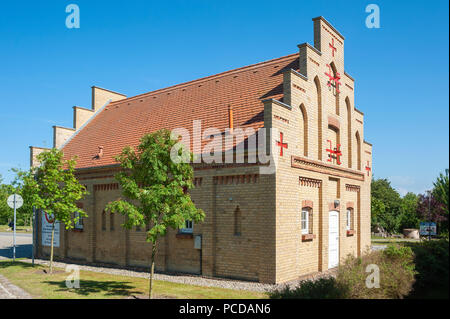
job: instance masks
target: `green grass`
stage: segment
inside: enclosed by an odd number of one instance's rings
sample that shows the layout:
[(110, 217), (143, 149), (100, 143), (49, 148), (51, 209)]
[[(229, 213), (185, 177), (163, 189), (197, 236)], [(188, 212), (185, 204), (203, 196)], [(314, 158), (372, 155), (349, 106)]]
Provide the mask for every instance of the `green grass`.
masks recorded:
[[(18, 233), (32, 233), (32, 227), (30, 226), (17, 226), (16, 231)], [(8, 225), (0, 225), (0, 232), (11, 232), (12, 234), (12, 231)]]
[(413, 243), (417, 243), (421, 242), (421, 240), (405, 238), (388, 238), (376, 237), (372, 236), (372, 240), (371, 241), (372, 245), (381, 245), (396, 244)]
[[(48, 268), (36, 264), (33, 268), (31, 264), (18, 261), (14, 263), (10, 261), (0, 261), (0, 274), (9, 279), (12, 283), (28, 292), (35, 298), (50, 299), (108, 299), (129, 298), (135, 296), (142, 297), (148, 295), (148, 287), (149, 283), (148, 279), (135, 277), (119, 276), (108, 274), (85, 271), (80, 271), (80, 288), (76, 289), (70, 289), (66, 287), (66, 277), (70, 274), (61, 269), (55, 268), (52, 275), (43, 272)], [(161, 281), (154, 281), (154, 298), (206, 299), (255, 299), (268, 298), (267, 294), (256, 292), (190, 285)]]

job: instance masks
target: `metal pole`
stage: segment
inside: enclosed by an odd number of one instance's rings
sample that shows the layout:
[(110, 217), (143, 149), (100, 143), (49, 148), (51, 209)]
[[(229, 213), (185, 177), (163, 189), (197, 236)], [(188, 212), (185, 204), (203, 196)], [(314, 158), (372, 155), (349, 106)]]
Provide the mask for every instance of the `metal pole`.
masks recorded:
[(431, 240), (431, 211), (430, 207), (431, 197), (431, 191), (428, 191), (429, 198), (428, 203), (429, 215), (428, 213), (429, 217), (429, 222), (430, 224), (428, 228), (428, 239)]
[(13, 236), (13, 261), (15, 261), (16, 253), (16, 194), (14, 194), (14, 213)]
[(33, 210), (32, 225), (32, 266), (34, 266), (34, 258), (35, 240), (35, 206), (33, 206)]

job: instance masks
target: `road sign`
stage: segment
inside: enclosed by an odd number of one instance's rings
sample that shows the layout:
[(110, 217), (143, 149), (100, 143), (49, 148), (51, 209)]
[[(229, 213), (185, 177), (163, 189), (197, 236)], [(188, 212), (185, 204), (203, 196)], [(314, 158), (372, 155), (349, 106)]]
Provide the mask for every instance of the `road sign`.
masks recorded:
[(16, 250), (16, 209), (20, 208), (23, 204), (23, 200), (21, 196), (17, 194), (12, 194), (14, 195), (9, 196), (7, 200), (7, 202), (8, 206), (14, 209), (14, 215), (13, 234), (13, 259), (15, 262)]
[(9, 207), (14, 209), (14, 208), (18, 209), (19, 208), (23, 205), (23, 201), (22, 197), (18, 194), (12, 194), (14, 195), (10, 195), (7, 200), (7, 203)]
[(51, 236), (53, 225), (54, 222), (54, 239), (53, 243), (54, 247), (59, 247), (60, 245), (60, 223), (57, 221), (55, 221), (53, 216), (48, 216), (46, 212), (42, 212), (42, 217), (41, 221), (42, 229), (41, 233), (42, 241), (42, 245), (45, 246), (51, 246)]
[(436, 228), (436, 223), (432, 222), (420, 222), (420, 235), (426, 236), (427, 235), (435, 236), (437, 235)]

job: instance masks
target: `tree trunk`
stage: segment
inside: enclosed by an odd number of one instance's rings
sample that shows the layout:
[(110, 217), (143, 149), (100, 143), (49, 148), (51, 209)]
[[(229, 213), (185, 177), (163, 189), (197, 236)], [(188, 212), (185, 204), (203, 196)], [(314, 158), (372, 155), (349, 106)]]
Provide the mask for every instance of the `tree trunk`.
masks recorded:
[(157, 247), (156, 243), (152, 242), (152, 248), (151, 263), (151, 267), (149, 285), (149, 299), (152, 299), (153, 281), (154, 271), (155, 258)]
[(52, 229), (51, 242), (51, 246), (50, 263), (50, 274), (52, 274), (53, 268), (53, 254), (54, 238), (55, 221), (56, 223), (55, 219), (52, 225)]

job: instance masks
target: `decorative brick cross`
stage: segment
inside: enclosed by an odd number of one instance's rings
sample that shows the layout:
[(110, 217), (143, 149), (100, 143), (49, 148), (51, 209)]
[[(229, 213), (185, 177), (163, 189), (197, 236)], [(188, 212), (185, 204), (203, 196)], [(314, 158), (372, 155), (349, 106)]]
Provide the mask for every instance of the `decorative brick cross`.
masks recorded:
[(329, 78), (327, 85), (329, 87), (333, 86), (336, 90), (336, 93), (340, 93), (339, 86), (341, 83), (339, 82), (340, 78), (341, 78), (339, 73), (337, 71), (335, 76), (334, 76), (330, 73), (332, 73), (331, 67), (328, 63), (326, 66), (328, 67), (329, 71), (330, 72), (325, 72), (325, 76), (326, 74)]
[(332, 38), (332, 43), (329, 43), (329, 46), (332, 50), (332, 56), (334, 57), (335, 50), (336, 52), (337, 50), (337, 49), (334, 45), (334, 38)]
[(365, 168), (367, 172), (367, 176), (369, 176), (370, 175), (371, 167), (369, 166), (370, 164), (368, 160), (367, 163), (367, 164)]
[(281, 147), (280, 148), (280, 156), (283, 156), (283, 148), (288, 148), (288, 144), (287, 143), (283, 143), (283, 134), (284, 133), (280, 132), (280, 141), (277, 141), (277, 146)]
[(331, 161), (336, 160), (337, 165), (341, 165), (340, 157), (342, 156), (342, 153), (340, 149), (341, 144), (337, 144), (337, 147), (333, 148), (332, 146), (332, 142), (331, 140), (327, 140), (327, 141), (329, 144), (329, 148), (326, 149), (326, 152), (328, 152), (328, 162), (333, 162)]

